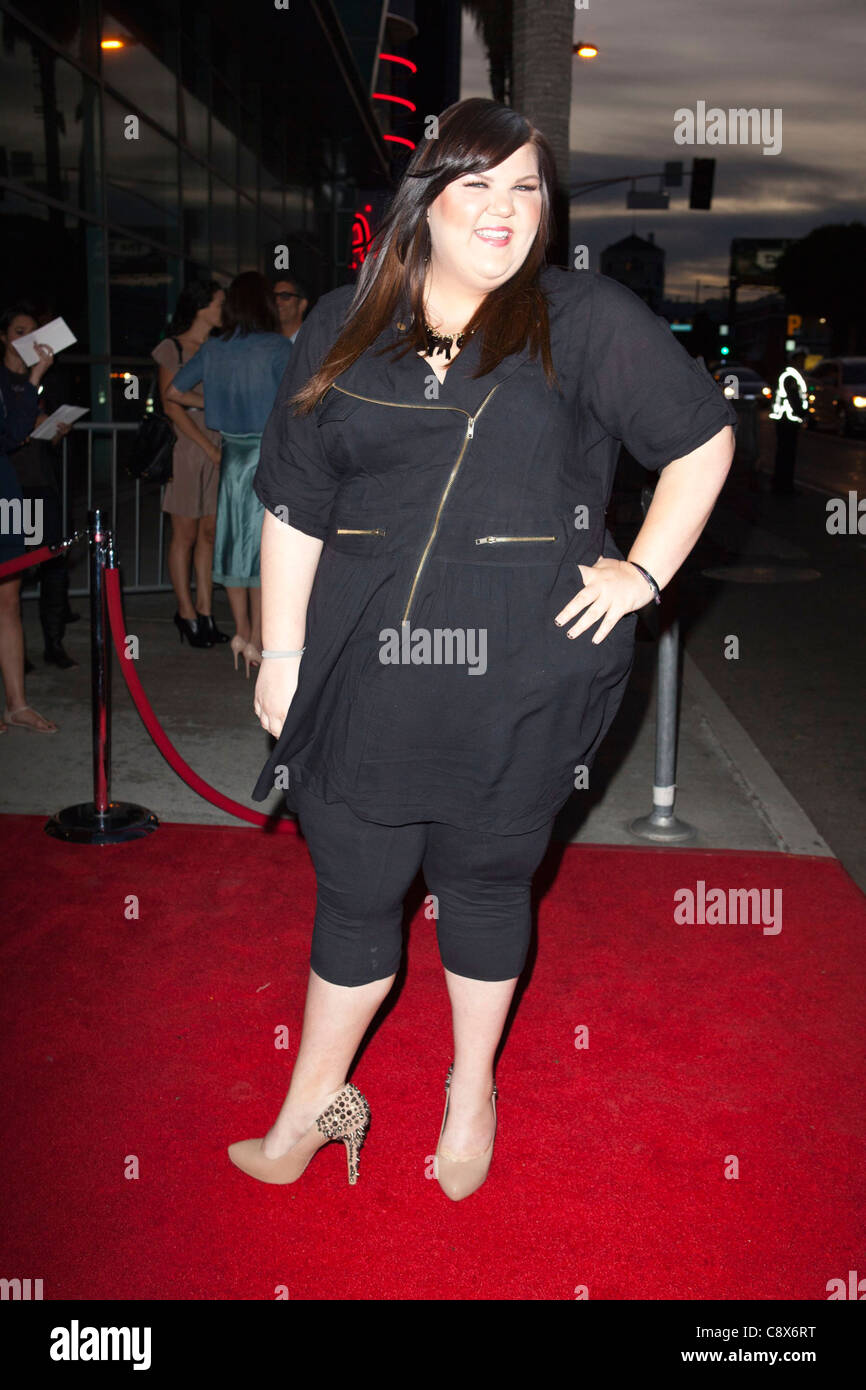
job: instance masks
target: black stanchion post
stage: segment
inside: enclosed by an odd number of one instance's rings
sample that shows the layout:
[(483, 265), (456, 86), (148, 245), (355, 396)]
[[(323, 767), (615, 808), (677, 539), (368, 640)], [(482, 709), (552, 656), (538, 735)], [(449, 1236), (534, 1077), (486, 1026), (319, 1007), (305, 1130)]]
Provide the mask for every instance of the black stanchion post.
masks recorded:
[(108, 811), (110, 795), (111, 663), (111, 654), (108, 637), (104, 587), (104, 570), (109, 533), (102, 528), (102, 512), (97, 510), (90, 514), (91, 526), (89, 562), (90, 588), (92, 710), (92, 745), (94, 804), (97, 814), (104, 818)]
[(143, 837), (157, 828), (158, 820), (152, 812), (134, 803), (114, 802), (110, 799), (111, 762), (111, 644), (105, 590), (105, 565), (114, 565), (113, 541), (100, 509), (89, 511), (91, 663), (93, 801), (64, 808), (45, 825), (45, 832), (56, 838), (76, 843), (113, 844)]
[[(676, 576), (662, 593), (658, 613), (656, 732), (652, 809), (649, 815), (634, 819), (629, 828), (634, 835), (655, 843), (678, 843), (695, 838), (695, 828), (675, 816), (677, 746), (678, 738), (678, 697), (680, 673), (680, 649)], [(642, 490), (642, 510), (646, 514), (652, 495), (649, 487)]]

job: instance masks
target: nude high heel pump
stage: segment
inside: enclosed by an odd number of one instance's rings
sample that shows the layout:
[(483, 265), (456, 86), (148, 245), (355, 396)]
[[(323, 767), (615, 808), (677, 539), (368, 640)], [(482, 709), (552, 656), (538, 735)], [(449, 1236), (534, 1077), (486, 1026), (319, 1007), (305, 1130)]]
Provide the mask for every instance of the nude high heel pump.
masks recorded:
[(246, 668), (246, 675), (249, 680), (250, 666), (259, 667), (262, 659), (260, 650), (251, 642), (247, 642), (243, 649), (243, 656)]
[[(441, 1144), (448, 1113), (448, 1095), (453, 1069), (453, 1062), (449, 1068), (445, 1083), (446, 1097), (445, 1109), (434, 1161), (434, 1173), (442, 1189), (448, 1197), (455, 1201), (461, 1200), (476, 1191), (486, 1180), (492, 1159), (496, 1129), (489, 1146), (482, 1153), (465, 1157), (453, 1155)], [(496, 1101), (499, 1091), (494, 1083), (491, 1100), (496, 1123)]]
[(262, 1151), (263, 1139), (251, 1139), (234, 1143), (227, 1150), (233, 1164), (247, 1174), (263, 1182), (273, 1184), (291, 1184), (299, 1179), (317, 1151), (331, 1140), (340, 1140), (346, 1145), (349, 1185), (355, 1185), (358, 1179), (360, 1150), (370, 1123), (370, 1108), (366, 1098), (352, 1083), (346, 1083), (300, 1139), (279, 1159), (268, 1159)]
[(247, 643), (245, 639), (236, 634), (230, 639), (230, 649), (233, 655), (234, 661), (234, 669), (238, 670), (238, 657), (244, 650)]

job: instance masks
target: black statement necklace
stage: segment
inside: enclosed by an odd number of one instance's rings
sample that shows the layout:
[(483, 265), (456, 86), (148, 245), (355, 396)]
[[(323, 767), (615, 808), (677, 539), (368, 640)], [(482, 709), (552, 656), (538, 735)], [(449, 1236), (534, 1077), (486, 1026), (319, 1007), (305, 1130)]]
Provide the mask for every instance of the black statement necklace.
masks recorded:
[(425, 317), (424, 325), (427, 347), (426, 355), (432, 357), (438, 353), (444, 353), (446, 360), (450, 360), (452, 347), (456, 344), (458, 350), (462, 349), (467, 334), (463, 332), (456, 335), (441, 335), (431, 328)]

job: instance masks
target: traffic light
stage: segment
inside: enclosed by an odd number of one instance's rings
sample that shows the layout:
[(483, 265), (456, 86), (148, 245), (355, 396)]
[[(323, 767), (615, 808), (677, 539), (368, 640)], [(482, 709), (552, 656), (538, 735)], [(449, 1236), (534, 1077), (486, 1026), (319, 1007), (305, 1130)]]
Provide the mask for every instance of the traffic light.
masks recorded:
[(711, 206), (715, 167), (715, 158), (693, 158), (690, 192), (690, 209), (709, 210)]

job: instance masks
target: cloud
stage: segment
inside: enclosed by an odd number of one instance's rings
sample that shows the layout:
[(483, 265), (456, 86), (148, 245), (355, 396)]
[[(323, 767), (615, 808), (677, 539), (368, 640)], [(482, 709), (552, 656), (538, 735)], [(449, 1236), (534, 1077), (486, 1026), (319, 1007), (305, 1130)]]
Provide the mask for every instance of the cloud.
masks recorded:
[[(672, 192), (670, 212), (634, 214), (625, 210), (626, 184), (572, 201), (572, 227), (584, 228), (594, 261), (603, 246), (635, 229), (642, 236), (649, 228), (666, 251), (668, 286), (682, 285), (697, 264), (718, 279), (726, 278), (728, 247), (732, 236), (799, 236), (823, 222), (865, 219), (862, 168), (863, 128), (856, 95), (862, 91), (864, 60), (863, 0), (725, 0), (591, 0), (589, 9), (575, 11), (574, 37), (595, 42), (600, 56), (589, 63), (574, 59), (570, 125), (571, 185), (591, 179), (658, 172), (666, 160), (682, 160), (687, 172), (695, 155), (717, 158), (713, 206), (709, 212), (688, 211), (688, 183)], [(720, 108), (782, 109), (782, 152), (766, 157), (759, 145), (679, 146), (674, 141), (675, 111), (682, 106), (694, 110), (698, 99)], [(485, 59), (471, 23), (464, 22), (463, 96), (490, 95)], [(639, 189), (658, 187), (651, 179), (641, 179)]]

